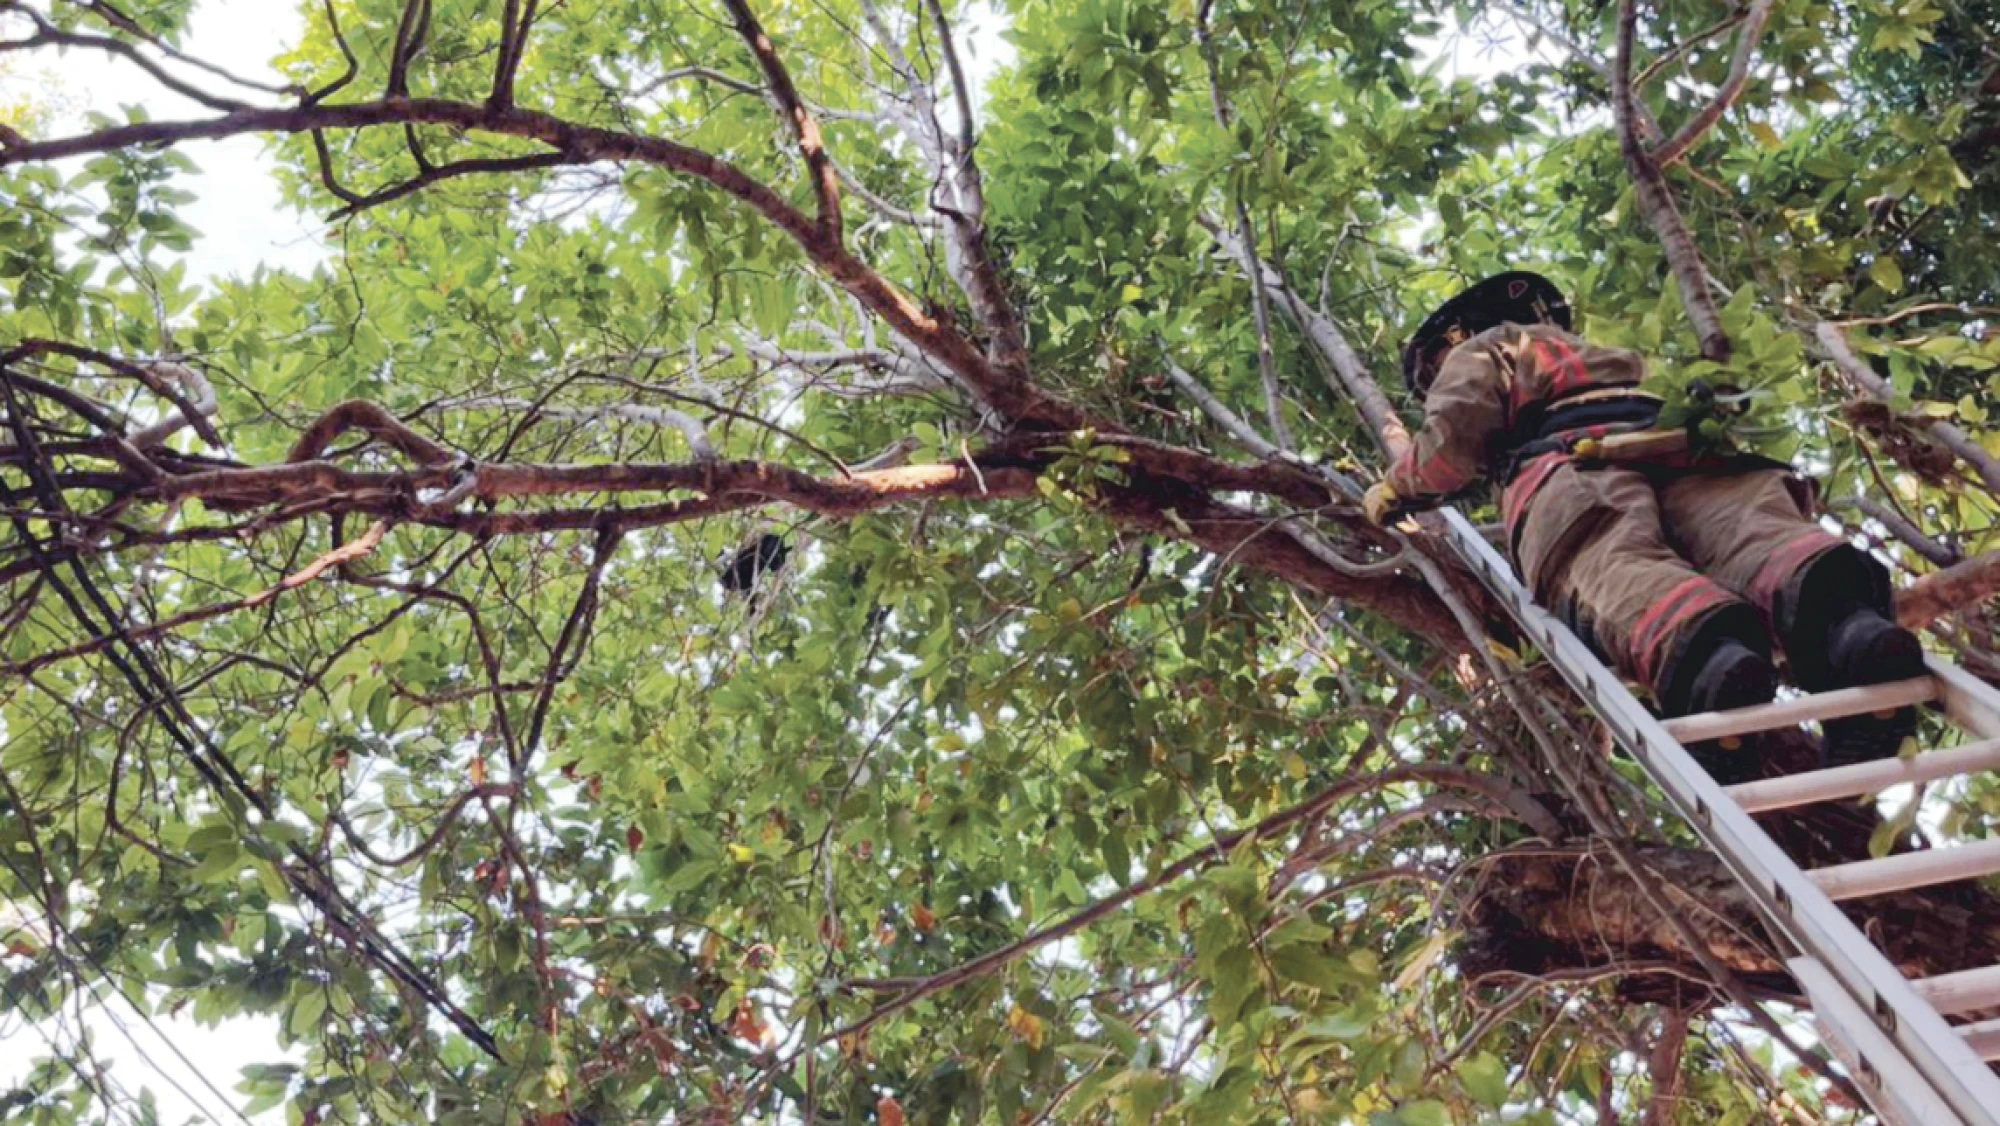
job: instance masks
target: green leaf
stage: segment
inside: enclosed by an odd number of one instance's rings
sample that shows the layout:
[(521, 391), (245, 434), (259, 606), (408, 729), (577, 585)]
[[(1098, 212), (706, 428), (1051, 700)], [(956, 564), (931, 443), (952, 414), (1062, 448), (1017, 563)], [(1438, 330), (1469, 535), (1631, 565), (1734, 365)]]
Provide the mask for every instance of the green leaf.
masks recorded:
[(1874, 259), (1868, 269), (1869, 278), (1883, 290), (1893, 295), (1902, 292), (1905, 282), (1902, 271), (1894, 258), (1887, 255), (1881, 255)]
[(1480, 1052), (1460, 1062), (1455, 1069), (1456, 1076), (1468, 1095), (1476, 1101), (1490, 1108), (1498, 1109), (1505, 1104), (1510, 1088), (1506, 1066), (1490, 1053)]
[(233, 881), (244, 865), (244, 855), (238, 843), (234, 839), (218, 844), (202, 855), (201, 859), (189, 873), (189, 878), (199, 883), (220, 883)]

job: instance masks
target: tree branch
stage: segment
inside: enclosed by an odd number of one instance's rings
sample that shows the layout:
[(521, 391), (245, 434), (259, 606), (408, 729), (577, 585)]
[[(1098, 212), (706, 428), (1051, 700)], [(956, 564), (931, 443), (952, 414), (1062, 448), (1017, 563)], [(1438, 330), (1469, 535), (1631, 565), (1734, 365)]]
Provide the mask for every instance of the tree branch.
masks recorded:
[[(1060, 922), (946, 970), (908, 983), (906, 988), (859, 1019), (823, 1038), (827, 1041), (854, 1036), (928, 996), (997, 971), (1037, 949), (1077, 931), (1152, 892), (1226, 859), (1244, 841), (1264, 840), (1296, 824), (1315, 818), (1345, 797), (1405, 782), (1416, 782), (1488, 793), (1493, 782), (1461, 767), (1438, 765), (1408, 765), (1371, 775), (1348, 778), (1287, 809), (1274, 813), (1245, 829), (1222, 834), (1149, 877), (1080, 910)], [(847, 982), (847, 988), (866, 988), (870, 982)]]
[(821, 237), (837, 246), (843, 238), (838, 177), (825, 151), (818, 123), (804, 105), (783, 62), (771, 41), (744, 0), (724, 0), (738, 33), (749, 47), (765, 77), (768, 94), (794, 137), (806, 166), (816, 201), (817, 218)]
[(407, 68), (412, 58), (421, 48), (429, 23), (429, 0), (405, 0), (392, 48), (385, 94), (390, 97), (402, 97), (408, 94)]
[(1682, 1079), (1681, 1063), (1690, 1024), (1688, 1013), (1679, 1007), (1670, 1007), (1662, 1016), (1661, 1027), (1649, 1057), (1648, 1069), (1653, 1091), (1641, 1126), (1670, 1126), (1681, 1101)]
[[(1001, 373), (1026, 375), (1028, 364), (1025, 329), (985, 241), (983, 181), (973, 152), (974, 139), (965, 127), (954, 137), (938, 121), (935, 93), (917, 72), (872, 0), (862, 0), (863, 15), (908, 93), (910, 109), (887, 103), (883, 110), (936, 169), (928, 208), (944, 219), (946, 272), (964, 296), (989, 341), (988, 355)], [(947, 66), (957, 57), (948, 26), (938, 21), (938, 33), (946, 39)], [(969, 88), (957, 87), (966, 100), (961, 126), (969, 125)], [(940, 191), (949, 185), (954, 197), (948, 204), (937, 199)]]
[(0, 150), (0, 167), (115, 150), (261, 132), (289, 134), (409, 123), (430, 124), (538, 140), (580, 164), (598, 161), (645, 163), (706, 182), (747, 205), (795, 240), (814, 264), (908, 341), (965, 381), (994, 410), (1013, 421), (1060, 429), (1084, 429), (1093, 422), (1084, 413), (1033, 385), (1023, 365), (996, 365), (952, 325), (937, 318), (826, 234), (812, 218), (797, 210), (776, 191), (720, 157), (669, 140), (580, 125), (533, 110), (430, 99), (399, 100), (241, 110), (208, 119), (148, 122), (109, 127), (78, 135), (23, 144)]
[(1668, 140), (1653, 150), (1650, 155), (1655, 167), (1664, 168), (1681, 159), (1715, 124), (1740, 95), (1746, 83), (1757, 44), (1774, 9), (1776, 0), (1754, 0), (1744, 15), (1735, 51), (1727, 76), (1714, 97)]
[[(226, 445), (209, 419), (210, 411), (204, 411), (173, 386), (173, 380), (184, 381), (179, 372), (171, 372), (172, 381), (154, 367), (176, 368), (180, 365), (158, 365), (121, 358), (101, 351), (59, 341), (27, 337), (0, 355), (0, 366), (9, 366), (21, 360), (44, 354), (60, 355), (70, 359), (94, 364), (137, 381), (170, 403), (205, 442), (219, 450)], [(5, 166), (16, 149), (0, 151), (0, 168)], [(198, 394), (205, 381), (198, 381), (189, 386)]]
[(1639, 137), (1631, 75), (1637, 17), (1637, 0), (1621, 0), (1618, 16), (1617, 49), (1611, 72), (1613, 106), (1622, 154), (1633, 180), (1638, 207), (1658, 238), (1681, 294), (1683, 307), (1696, 332), (1703, 356), (1718, 363), (1728, 360), (1732, 346), (1721, 325), (1719, 313), (1708, 287), (1708, 274), (1659, 167)]
[(61, 30), (53, 25), (39, 12), (22, 4), (12, 3), (5, 6), (6, 12), (27, 17), (36, 27), (35, 33), (27, 39), (0, 41), (0, 52), (27, 50), (46, 45), (100, 51), (129, 61), (143, 70), (161, 86), (209, 108), (226, 112), (246, 108), (246, 103), (212, 94), (178, 78), (130, 44), (115, 38)]
[[(1255, 245), (1255, 233), (1247, 206), (1239, 193), (1224, 188), (1229, 195), (1236, 226), (1236, 256), (1242, 261), (1250, 284), (1254, 325), (1257, 336), (1257, 362), (1271, 437), (1278, 447), (1288, 451), (1296, 449), (1296, 441), (1284, 419), (1282, 390), (1277, 377), (1271, 334), (1270, 311), (1263, 266)], [(1212, 117), (1224, 137), (1230, 136), (1230, 111), (1222, 90), (1219, 63), (1207, 21), (1212, 5), (1205, 0), (1198, 9), (1194, 33), (1207, 76)]]
[(51, 664), (99, 651), (128, 640), (140, 640), (163, 636), (186, 626), (266, 604), (280, 594), (311, 582), (329, 569), (367, 555), (378, 546), (386, 530), (386, 524), (378, 520), (356, 539), (328, 551), (303, 568), (262, 591), (252, 595), (187, 611), (147, 625), (128, 627), (120, 633), (99, 637), (61, 649), (42, 652), (24, 661), (3, 666), (8, 675), (25, 676)]
[(1308, 342), (1325, 362), (1332, 377), (1327, 381), (1335, 394), (1353, 403), (1380, 448), (1393, 459), (1409, 444), (1408, 431), (1365, 363), (1351, 347), (1337, 325), (1305, 301), (1274, 268), (1245, 253), (1243, 243), (1211, 219), (1200, 220), (1221, 248), (1247, 270), (1258, 268), (1266, 288), (1281, 309), (1305, 335)]
[(400, 199), (442, 181), (470, 175), (524, 172), (578, 163), (573, 157), (560, 151), (501, 158), (472, 158), (424, 168), (417, 176), (364, 195), (346, 193), (345, 205), (332, 213), (328, 220), (336, 222), (350, 217), (364, 210)]
[(514, 102), (514, 85), (525, 50), (527, 38), (536, 17), (537, 0), (526, 0), (524, 10), (520, 0), (505, 0), (501, 17), (502, 33), (498, 49), (493, 82), (487, 105), (497, 109), (512, 109)]
[(1975, 609), (2000, 593), (2000, 551), (1990, 551), (1924, 576), (1896, 594), (1896, 611), (1898, 622), (1908, 629), (1921, 629), (1946, 616), (1960, 611)]
[(306, 429), (295, 442), (286, 460), (293, 464), (316, 461), (332, 442), (343, 434), (358, 430), (390, 446), (421, 466), (433, 468), (455, 464), (462, 460), (460, 455), (418, 433), (379, 405), (369, 401), (356, 399), (343, 402), (328, 410)]
[(1834, 508), (1853, 508), (1865, 518), (1880, 524), (1897, 540), (1936, 566), (1949, 567), (1963, 561), (1962, 553), (1926, 534), (1916, 525), (1889, 507), (1862, 493), (1851, 498), (1832, 502), (1827, 507)]
[[(1819, 321), (1813, 325), (1812, 344), (1856, 390), (1881, 403), (1892, 404), (1896, 395), (1891, 385), (1855, 354), (1843, 330), (1833, 322)], [(2000, 497), (2000, 463), (1977, 441), (1950, 421), (1923, 416), (1914, 421), (1926, 428), (1939, 443), (1973, 470), (1996, 497)]]

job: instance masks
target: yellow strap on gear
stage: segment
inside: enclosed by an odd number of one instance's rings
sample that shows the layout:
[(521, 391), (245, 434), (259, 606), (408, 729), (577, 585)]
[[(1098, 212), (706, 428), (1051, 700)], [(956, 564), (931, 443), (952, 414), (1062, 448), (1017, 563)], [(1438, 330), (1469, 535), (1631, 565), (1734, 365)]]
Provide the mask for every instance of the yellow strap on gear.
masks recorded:
[(1687, 451), (1689, 444), (1688, 434), (1683, 430), (1652, 429), (1640, 431), (1579, 439), (1570, 448), (1571, 456), (1584, 460), (1619, 461), (1632, 461)]

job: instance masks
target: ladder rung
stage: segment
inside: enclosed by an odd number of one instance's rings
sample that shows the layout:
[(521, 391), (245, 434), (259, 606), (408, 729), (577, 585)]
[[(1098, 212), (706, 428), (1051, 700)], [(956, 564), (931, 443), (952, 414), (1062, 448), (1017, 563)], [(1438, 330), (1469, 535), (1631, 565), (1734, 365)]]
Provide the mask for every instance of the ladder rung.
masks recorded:
[(1983, 1060), (1992, 1061), (2000, 1058), (2000, 1018), (1962, 1026), (1958, 1030), (1972, 1049)]
[(1832, 719), (1928, 702), (1937, 697), (1940, 691), (1934, 679), (1928, 676), (1901, 681), (1838, 690), (1723, 712), (1703, 713), (1665, 721), (1663, 725), (1668, 733), (1683, 744), (1698, 743), (1731, 736), (1797, 725), (1807, 721)]
[(1898, 785), (1921, 783), (1981, 771), (2000, 770), (2000, 737), (1901, 759), (1888, 759), (1791, 775), (1727, 787), (1724, 791), (1748, 812), (1757, 813), (1838, 799), (1878, 793)]
[(1932, 849), (1833, 866), (1808, 872), (1808, 877), (1833, 901), (1843, 900), (1985, 876), (2000, 871), (2000, 838), (1965, 845)]
[(1912, 988), (1941, 1015), (1950, 1016), (1981, 1009), (2000, 1008), (2000, 966), (1989, 966), (1910, 981)]

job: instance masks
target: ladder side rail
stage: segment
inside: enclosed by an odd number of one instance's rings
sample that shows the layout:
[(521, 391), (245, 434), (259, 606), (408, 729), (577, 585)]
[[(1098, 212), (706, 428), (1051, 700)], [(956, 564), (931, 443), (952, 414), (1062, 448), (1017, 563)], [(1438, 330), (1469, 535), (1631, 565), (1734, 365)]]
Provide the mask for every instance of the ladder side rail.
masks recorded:
[(2000, 690), (1956, 665), (1931, 657), (1926, 658), (1928, 670), (1941, 687), (1941, 702), (1948, 716), (1961, 728), (1981, 738), (2000, 738)]
[(1945, 1108), (1903, 1055), (1883, 1034), (1875, 1022), (1817, 960), (1807, 955), (1788, 960), (1788, 968), (1812, 1001), (1822, 1037), (1874, 1105), (1886, 1126), (1960, 1126), (1960, 1118)]
[(1774, 925), (1803, 951), (1819, 959), (1876, 1020), (1881, 1029), (1968, 1126), (2000, 1126), (2000, 1082), (1944, 1019), (1917, 996), (1911, 985), (1703, 769), (1570, 630), (1531, 600), (1510, 567), (1455, 508), (1442, 511), (1442, 527), (1468, 565), (1668, 798), (1678, 812), (1722, 858)]

